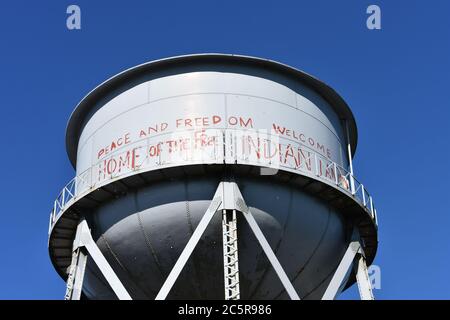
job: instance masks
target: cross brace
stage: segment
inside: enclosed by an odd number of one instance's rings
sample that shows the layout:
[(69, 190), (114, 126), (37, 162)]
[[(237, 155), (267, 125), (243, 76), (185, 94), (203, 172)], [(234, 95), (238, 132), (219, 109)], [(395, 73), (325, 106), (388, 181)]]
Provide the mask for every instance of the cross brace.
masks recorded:
[[(300, 299), (284, 270), (275, 255), (244, 200), (236, 183), (232, 182), (221, 182), (219, 185), (211, 203), (187, 244), (156, 297), (156, 301), (165, 299), (172, 288), (175, 282), (204, 232), (217, 211), (225, 212), (230, 210), (235, 213), (240, 212), (246, 220), (282, 283), (291, 299), (296, 300)], [(227, 283), (227, 279), (232, 273), (232, 271), (225, 271), (225, 288), (229, 290), (224, 296), (229, 299), (239, 291), (230, 290), (230, 283)], [(224, 269), (230, 262), (224, 261)], [(236, 261), (237, 263), (237, 242), (236, 244)], [(236, 264), (236, 268), (233, 272), (238, 270)], [(239, 278), (235, 276), (234, 281)]]

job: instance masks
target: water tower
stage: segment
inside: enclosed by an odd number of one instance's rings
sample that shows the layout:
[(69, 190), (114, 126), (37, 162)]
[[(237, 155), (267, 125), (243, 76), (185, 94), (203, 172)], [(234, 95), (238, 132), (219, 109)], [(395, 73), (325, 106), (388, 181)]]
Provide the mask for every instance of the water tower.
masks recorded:
[(245, 56), (218, 54), (202, 54), (168, 58), (139, 65), (116, 75), (94, 89), (76, 107), (67, 125), (66, 140), (68, 155), (77, 175), (63, 189), (54, 203), (49, 226), (49, 253), (54, 267), (67, 284), (66, 299), (333, 299), (343, 290), (357, 281), (362, 299), (373, 299), (367, 268), (373, 261), (377, 248), (377, 217), (373, 201), (365, 186), (355, 178), (352, 163), (357, 141), (357, 128), (352, 112), (340, 96), (324, 83), (305, 73), (286, 65), (269, 60)]

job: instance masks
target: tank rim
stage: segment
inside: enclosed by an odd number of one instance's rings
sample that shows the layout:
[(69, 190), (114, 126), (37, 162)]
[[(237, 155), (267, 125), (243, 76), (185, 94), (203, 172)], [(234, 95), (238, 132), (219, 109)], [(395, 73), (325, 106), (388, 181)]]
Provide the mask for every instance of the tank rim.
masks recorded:
[(187, 65), (195, 63), (233, 63), (237, 64), (263, 68), (268, 70), (295, 77), (313, 89), (329, 102), (341, 120), (348, 120), (352, 157), (356, 151), (358, 133), (355, 118), (349, 106), (337, 92), (325, 83), (309, 74), (293, 67), (273, 60), (250, 56), (233, 54), (213, 53), (201, 53), (199, 54), (193, 54), (176, 56), (150, 61), (127, 69), (111, 77), (92, 90), (80, 101), (71, 114), (66, 127), (66, 148), (69, 159), (73, 167), (76, 169), (78, 141), (82, 131), (84, 123), (88, 120), (91, 111), (99, 100), (106, 97), (112, 90), (120, 87), (144, 74), (153, 72), (162, 68), (169, 68), (175, 66)]

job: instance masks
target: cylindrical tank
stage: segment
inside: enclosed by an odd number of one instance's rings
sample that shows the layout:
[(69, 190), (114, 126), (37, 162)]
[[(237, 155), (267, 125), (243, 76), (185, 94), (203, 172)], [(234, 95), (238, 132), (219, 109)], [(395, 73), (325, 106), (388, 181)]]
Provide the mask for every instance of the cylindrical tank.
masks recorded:
[[(349, 172), (350, 157), (356, 149), (357, 133), (354, 117), (346, 104), (328, 85), (296, 69), (273, 61), (250, 57), (218, 54), (203, 54), (170, 58), (146, 63), (127, 70), (111, 78), (89, 93), (75, 109), (68, 124), (66, 138), (68, 155), (76, 170), (76, 178), (57, 200), (50, 225), (50, 255), (60, 275), (65, 279), (77, 219), (83, 217), (87, 220), (96, 243), (133, 299), (154, 299), (183, 249), (209, 205), (220, 181), (233, 181), (237, 183), (247, 204), (301, 299), (320, 299), (332, 277), (348, 245), (354, 228), (358, 228), (364, 240), (365, 250), (369, 263), (373, 260), (377, 246), (376, 217), (372, 199)], [(172, 299), (224, 299), (221, 216), (216, 215), (204, 234), (168, 297)], [(287, 294), (247, 224), (241, 218), (238, 222), (238, 239), (241, 297), (248, 299), (287, 299)], [(114, 299), (115, 295), (93, 262), (88, 260), (83, 291), (87, 299)]]

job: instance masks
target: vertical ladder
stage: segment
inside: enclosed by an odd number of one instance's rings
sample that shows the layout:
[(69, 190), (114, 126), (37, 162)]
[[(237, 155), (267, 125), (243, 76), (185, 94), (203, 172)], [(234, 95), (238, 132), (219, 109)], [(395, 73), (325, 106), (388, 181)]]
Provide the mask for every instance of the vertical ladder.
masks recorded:
[(237, 223), (236, 210), (222, 210), (223, 249), (224, 263), (224, 272), (225, 294), (225, 300), (236, 300), (240, 299), (239, 273), (238, 252)]

